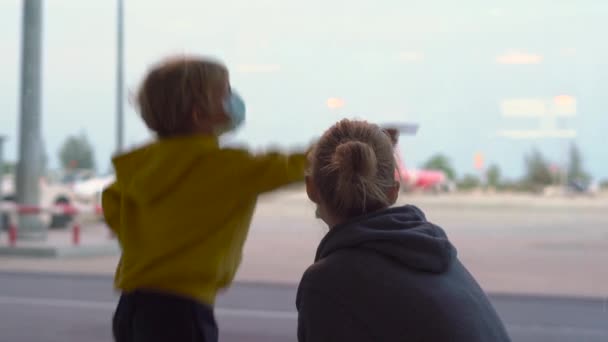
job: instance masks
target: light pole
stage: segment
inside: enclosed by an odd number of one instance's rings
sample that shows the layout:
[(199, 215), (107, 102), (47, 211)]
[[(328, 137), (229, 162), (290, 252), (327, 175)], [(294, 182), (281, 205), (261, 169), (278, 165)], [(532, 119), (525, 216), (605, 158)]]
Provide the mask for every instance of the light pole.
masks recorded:
[(117, 52), (116, 77), (116, 151), (114, 152), (118, 153), (122, 151), (124, 147), (124, 7), (123, 0), (117, 0), (117, 44), (116, 48)]
[[(43, 143), (41, 137), (41, 79), (42, 31), (42, 0), (28, 0), (23, 2), (21, 72), (20, 99), (19, 143), (18, 150), (19, 159), (17, 167), (16, 177), (17, 203), (21, 205), (31, 205), (38, 206), (40, 201), (40, 190), (39, 186), (41, 169)], [(30, 215), (19, 217), (18, 236), (22, 238), (37, 240), (46, 239), (47, 231), (37, 216)]]
[[(0, 136), (0, 204), (4, 201), (3, 186), (4, 164), (4, 157), (3, 152), (5, 137), (1, 135)], [(5, 227), (4, 226), (4, 220), (5, 214), (1, 209), (0, 212), (0, 233), (1, 235)]]

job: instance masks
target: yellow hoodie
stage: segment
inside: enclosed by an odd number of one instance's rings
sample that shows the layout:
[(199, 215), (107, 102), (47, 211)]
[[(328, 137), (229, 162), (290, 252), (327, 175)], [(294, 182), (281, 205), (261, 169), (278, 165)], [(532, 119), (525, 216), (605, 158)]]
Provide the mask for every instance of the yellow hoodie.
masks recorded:
[(273, 153), (256, 156), (242, 150), (219, 148), (216, 137), (193, 136), (162, 140), (113, 159), (117, 181), (104, 191), (102, 201), (105, 219), (117, 236), (122, 248), (122, 256), (115, 275), (115, 286), (126, 292), (142, 288), (159, 290), (191, 297), (212, 306), (218, 290), (230, 284), (239, 265), (244, 244), (258, 195), (290, 183), (303, 180), (306, 166), (306, 154), (285, 155)]

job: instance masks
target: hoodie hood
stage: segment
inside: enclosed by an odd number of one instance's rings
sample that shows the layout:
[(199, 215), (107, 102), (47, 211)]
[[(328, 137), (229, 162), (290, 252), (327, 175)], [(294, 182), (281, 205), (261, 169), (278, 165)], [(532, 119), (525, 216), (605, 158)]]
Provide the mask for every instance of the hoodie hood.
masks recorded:
[(351, 249), (366, 250), (380, 254), (397, 262), (408, 268), (426, 272), (437, 273), (444, 273), (456, 258), (456, 249), (449, 241), (444, 231), (439, 227), (427, 221), (423, 212), (415, 206), (408, 205), (379, 211), (359, 218), (331, 229), (320, 243), (316, 255), (315, 262), (341, 249)]
[(163, 139), (141, 148), (114, 158), (113, 163), (116, 173), (116, 180), (122, 190), (124, 195), (139, 203), (143, 204), (151, 202), (162, 196), (173, 189), (185, 175), (192, 170), (193, 165), (200, 161), (201, 155), (212, 150), (218, 149), (218, 139), (213, 136), (189, 136), (176, 138)]

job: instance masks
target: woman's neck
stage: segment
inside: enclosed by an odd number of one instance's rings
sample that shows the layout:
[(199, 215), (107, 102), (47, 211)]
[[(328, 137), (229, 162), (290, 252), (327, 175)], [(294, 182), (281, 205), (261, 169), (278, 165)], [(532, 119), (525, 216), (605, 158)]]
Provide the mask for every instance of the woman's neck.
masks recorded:
[(328, 226), (330, 230), (337, 226), (338, 226), (348, 221), (347, 219), (335, 217), (328, 215), (329, 217), (323, 219), (323, 220)]

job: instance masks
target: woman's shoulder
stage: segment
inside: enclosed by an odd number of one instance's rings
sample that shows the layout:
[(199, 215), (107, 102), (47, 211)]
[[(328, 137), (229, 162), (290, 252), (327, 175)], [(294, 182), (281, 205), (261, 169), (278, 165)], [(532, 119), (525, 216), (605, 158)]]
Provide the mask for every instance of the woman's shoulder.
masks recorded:
[(357, 282), (356, 273), (352, 272), (347, 253), (340, 251), (317, 261), (306, 269), (302, 277), (297, 290), (297, 294), (296, 303), (299, 308), (301, 301), (309, 301), (313, 298), (341, 298), (345, 288), (349, 288), (348, 283)]
[(301, 279), (299, 287), (299, 291), (309, 290), (322, 288), (324, 292), (332, 291), (332, 289), (341, 287), (345, 281), (345, 276), (346, 277), (353, 273), (349, 271), (351, 267), (347, 252), (339, 251), (317, 261), (306, 269)]
[[(389, 261), (385, 260), (381, 255), (371, 252), (365, 251), (355, 248), (347, 248), (336, 251), (325, 257), (317, 261), (306, 269), (302, 277), (300, 283), (300, 289), (303, 291), (307, 290), (322, 291), (327, 294), (342, 294), (345, 288), (367, 291), (366, 288), (371, 286), (379, 280), (384, 278), (394, 272), (401, 272), (398, 266)], [(353, 287), (353, 283), (358, 285)]]
[(339, 278), (339, 275), (350, 270), (354, 266), (353, 257), (356, 258), (357, 251), (353, 250), (345, 249), (336, 251), (318, 260), (307, 268), (301, 280), (307, 280), (312, 281), (317, 280), (320, 278)]

